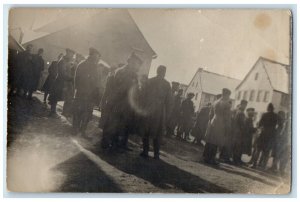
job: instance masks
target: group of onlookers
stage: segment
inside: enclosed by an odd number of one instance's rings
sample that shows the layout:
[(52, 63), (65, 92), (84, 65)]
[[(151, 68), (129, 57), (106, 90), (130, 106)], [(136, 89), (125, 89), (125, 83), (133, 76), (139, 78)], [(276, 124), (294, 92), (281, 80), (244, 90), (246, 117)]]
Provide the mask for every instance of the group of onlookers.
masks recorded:
[[(144, 61), (133, 52), (124, 64), (108, 69), (105, 75), (99, 71), (100, 52), (94, 48), (89, 48), (89, 56), (85, 58), (71, 49), (66, 49), (66, 55), (59, 54), (57, 60), (52, 62), (48, 69), (48, 76), (42, 87), (44, 94), (44, 103), (48, 101), (51, 106), (50, 116), (56, 116), (56, 106), (59, 101), (64, 101), (62, 116), (72, 117), (74, 133), (85, 136), (88, 123), (92, 116), (93, 108), (100, 105), (101, 117), (99, 124), (103, 131), (101, 145), (104, 150), (122, 152), (131, 150), (128, 146), (128, 138), (130, 134), (138, 134), (142, 137), (143, 147), (141, 157), (148, 158), (150, 139), (153, 139), (154, 158), (159, 159), (160, 146), (163, 135), (176, 137), (181, 140), (189, 141), (201, 145), (205, 143), (203, 154), (203, 161), (208, 164), (217, 165), (222, 162), (238, 165), (245, 165), (241, 155), (245, 154), (252, 157), (249, 163), (254, 168), (260, 166), (265, 169), (271, 154), (273, 158), (272, 170), (277, 170), (278, 164), (281, 172), (285, 170), (289, 157), (289, 134), (290, 124), (288, 116), (282, 111), (275, 113), (272, 103), (268, 104), (267, 112), (263, 114), (256, 127), (254, 128), (255, 108), (247, 108), (248, 101), (242, 100), (236, 109), (232, 110), (231, 90), (224, 88), (222, 94), (218, 95), (215, 102), (202, 107), (199, 112), (195, 113), (193, 101), (194, 94), (189, 92), (183, 100), (183, 89), (172, 89), (170, 83), (165, 78), (167, 68), (162, 65), (157, 68), (157, 76), (148, 79), (145, 75), (139, 78), (138, 73)], [(11, 67), (9, 71), (10, 95), (22, 95), (31, 100), (32, 94), (37, 88), (41, 74), (44, 69), (43, 49), (39, 49), (37, 54), (32, 54), (33, 46), (28, 44), (25, 50), (9, 60)], [(99, 84), (105, 79), (106, 83), (104, 92), (100, 93)]]

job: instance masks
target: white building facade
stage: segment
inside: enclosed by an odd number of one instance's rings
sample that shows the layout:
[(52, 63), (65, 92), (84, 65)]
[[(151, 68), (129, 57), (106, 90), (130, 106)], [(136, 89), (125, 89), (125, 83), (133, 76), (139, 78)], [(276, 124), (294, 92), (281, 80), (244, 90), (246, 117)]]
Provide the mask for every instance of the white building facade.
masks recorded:
[(275, 112), (281, 111), (288, 112), (290, 111), (290, 97), (289, 88), (290, 84), (289, 73), (289, 65), (282, 64), (265, 58), (260, 57), (246, 76), (241, 83), (237, 86), (235, 94), (236, 98), (235, 106), (237, 106), (240, 102), (243, 99), (248, 101), (248, 106), (246, 107), (251, 107), (255, 108), (256, 114), (256, 123), (265, 111), (266, 113), (267, 105), (272, 102), (275, 108)]
[(192, 101), (193, 101), (195, 107), (195, 111), (199, 111), (201, 108), (209, 103), (213, 103), (216, 99), (217, 95), (222, 93), (222, 88), (227, 88), (232, 91), (231, 98), (234, 103), (235, 94), (235, 89), (240, 82), (240, 80), (221, 75), (211, 72), (205, 70), (201, 68), (199, 68), (188, 86), (185, 95), (189, 93), (194, 93), (195, 95)]

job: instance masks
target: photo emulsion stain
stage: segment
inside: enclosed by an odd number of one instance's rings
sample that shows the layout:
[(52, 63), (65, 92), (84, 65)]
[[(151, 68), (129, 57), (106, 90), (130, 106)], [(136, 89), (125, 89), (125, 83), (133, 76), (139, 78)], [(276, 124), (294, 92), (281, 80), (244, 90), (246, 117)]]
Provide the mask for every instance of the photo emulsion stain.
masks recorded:
[(291, 191), (291, 135), (291, 76), (292, 72), (291, 51), (291, 11), (281, 9), (124, 9), (12, 8), (9, 13), (8, 34), (8, 75), (6, 187), (9, 192), (52, 193), (178, 193), (286, 194)]

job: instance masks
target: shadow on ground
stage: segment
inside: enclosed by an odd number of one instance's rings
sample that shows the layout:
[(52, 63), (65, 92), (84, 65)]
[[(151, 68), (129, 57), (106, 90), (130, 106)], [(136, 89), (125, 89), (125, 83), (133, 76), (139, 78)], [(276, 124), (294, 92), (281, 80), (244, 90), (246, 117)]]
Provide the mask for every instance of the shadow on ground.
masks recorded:
[(197, 176), (191, 174), (165, 162), (163, 160), (145, 159), (139, 157), (137, 152), (132, 152), (124, 154), (116, 154), (112, 155), (106, 154), (100, 151), (95, 151), (98, 156), (109, 164), (126, 173), (131, 174), (150, 182), (154, 185), (163, 189), (173, 188), (182, 190), (188, 193), (201, 193), (205, 192), (216, 193), (231, 193), (231, 191), (225, 188), (218, 186), (203, 179)]
[(58, 188), (57, 192), (94, 192), (117, 193), (121, 193), (123, 192), (121, 188), (108, 176), (82, 153), (81, 153), (59, 164), (53, 168), (53, 170), (61, 172), (65, 177), (63, 184)]

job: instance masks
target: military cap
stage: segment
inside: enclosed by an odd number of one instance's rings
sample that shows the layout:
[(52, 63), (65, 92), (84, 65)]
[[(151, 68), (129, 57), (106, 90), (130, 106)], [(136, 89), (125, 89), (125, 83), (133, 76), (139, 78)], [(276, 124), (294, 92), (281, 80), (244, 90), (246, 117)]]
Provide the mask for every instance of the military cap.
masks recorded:
[(243, 104), (247, 104), (248, 102), (249, 101), (242, 99), (244, 100), (241, 100), (240, 104), (242, 105)]
[(187, 94), (188, 97), (194, 97), (195, 95), (195, 94), (190, 92), (190, 93)]
[(73, 50), (69, 48), (66, 48), (66, 53), (70, 53), (74, 54), (77, 53)]
[(245, 111), (250, 112), (255, 112), (255, 109), (253, 108), (247, 108), (247, 110)]
[(222, 94), (231, 94), (231, 91), (229, 89), (225, 88), (222, 89)]
[(89, 49), (89, 55), (96, 55), (94, 54), (98, 55), (101, 55), (99, 51), (96, 49), (92, 47), (90, 48)]

